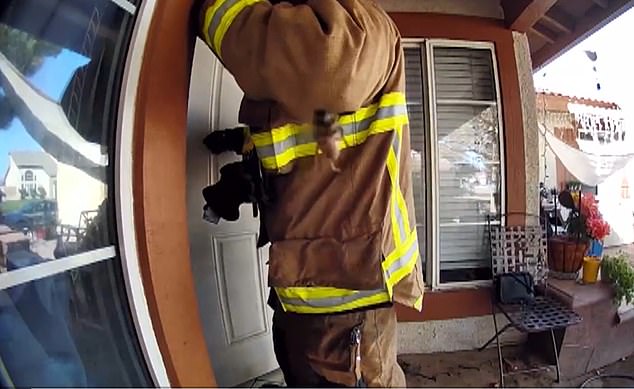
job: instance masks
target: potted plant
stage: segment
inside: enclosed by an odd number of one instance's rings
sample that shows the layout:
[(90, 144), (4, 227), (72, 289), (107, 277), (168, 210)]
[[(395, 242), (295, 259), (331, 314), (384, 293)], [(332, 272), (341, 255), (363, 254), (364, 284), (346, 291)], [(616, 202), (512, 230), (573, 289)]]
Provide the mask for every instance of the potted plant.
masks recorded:
[(630, 261), (629, 256), (622, 252), (620, 252), (615, 255), (606, 255), (601, 264), (601, 274), (602, 280), (611, 283), (614, 288), (615, 294), (615, 304), (620, 305), (621, 303), (630, 304), (634, 302), (634, 267)]
[(600, 254), (594, 255), (597, 250), (589, 253), (594, 241), (602, 250), (602, 241), (610, 233), (610, 227), (598, 210), (598, 203), (593, 194), (568, 190), (560, 192), (559, 203), (571, 211), (564, 225), (564, 233), (553, 237), (549, 243), (549, 250), (548, 261), (553, 277), (567, 279), (576, 279), (578, 272), (584, 264), (584, 260), (588, 254), (593, 254), (594, 258), (589, 258), (587, 262), (590, 271), (594, 267), (598, 272)]

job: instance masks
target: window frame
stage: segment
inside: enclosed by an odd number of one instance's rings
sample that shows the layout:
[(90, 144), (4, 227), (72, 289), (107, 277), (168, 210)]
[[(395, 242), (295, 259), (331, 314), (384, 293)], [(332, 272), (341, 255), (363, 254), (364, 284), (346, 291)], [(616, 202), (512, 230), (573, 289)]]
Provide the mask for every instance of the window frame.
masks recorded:
[[(484, 41), (455, 40), (451, 39), (403, 38), (403, 48), (420, 48), (421, 56), (423, 85), (421, 85), (423, 96), (427, 101), (423, 103), (425, 115), (424, 124), (429, 130), (424, 148), (426, 152), (425, 159), (428, 164), (425, 175), (427, 181), (425, 185), (427, 209), (426, 216), (426, 231), (424, 255), (428, 258), (426, 262), (426, 282), (431, 285), (431, 290), (445, 290), (469, 287), (491, 286), (492, 280), (478, 280), (462, 282), (440, 283), (440, 208), (438, 188), (439, 177), (438, 170), (438, 161), (437, 107), (434, 60), (434, 47), (478, 49), (490, 50), (492, 61), (493, 79), (495, 86), (498, 127), (498, 140), (500, 167), (500, 221), (494, 223), (505, 225), (506, 195), (506, 175), (505, 134), (498, 59), (494, 42)], [(493, 102), (453, 99), (442, 102), (449, 103), (483, 106), (487, 105), (494, 106)], [(468, 223), (475, 225), (486, 225), (486, 221), (482, 223)]]

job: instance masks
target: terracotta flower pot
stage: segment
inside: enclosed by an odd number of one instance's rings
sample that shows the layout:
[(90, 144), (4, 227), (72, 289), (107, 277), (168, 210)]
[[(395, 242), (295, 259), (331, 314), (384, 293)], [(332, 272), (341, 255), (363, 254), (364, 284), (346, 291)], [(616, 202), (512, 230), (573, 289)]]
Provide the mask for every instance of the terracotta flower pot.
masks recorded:
[(583, 265), (584, 258), (590, 244), (585, 241), (579, 241), (572, 239), (561, 237), (554, 237), (549, 241), (548, 254), (548, 260), (549, 268), (553, 273), (556, 278), (558, 274), (564, 276), (561, 278), (574, 278)]

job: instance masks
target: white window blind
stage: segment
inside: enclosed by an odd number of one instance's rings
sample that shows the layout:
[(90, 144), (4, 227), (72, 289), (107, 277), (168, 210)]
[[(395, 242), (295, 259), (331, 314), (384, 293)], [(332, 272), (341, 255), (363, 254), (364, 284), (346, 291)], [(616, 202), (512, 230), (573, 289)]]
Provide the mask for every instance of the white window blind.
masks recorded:
[[(435, 41), (405, 48), (406, 89), (414, 163), (413, 175), (415, 202), (421, 248), (436, 244), (433, 270), (439, 283), (483, 280), (490, 278), (490, 258), (486, 230), (486, 215), (499, 214), (502, 207), (502, 174), (500, 154), (500, 121), (498, 109), (497, 82), (493, 46), (467, 44), (459, 46)], [(428, 210), (433, 204), (437, 207), (432, 225), (436, 232), (436, 241), (428, 241), (425, 226)], [(433, 155), (433, 174), (427, 160)], [(427, 83), (433, 90), (425, 90)], [(425, 115), (428, 107), (432, 115)], [(433, 196), (427, 196), (429, 187)]]
[(486, 233), (486, 215), (499, 213), (501, 177), (500, 160), (500, 142), (497, 94), (492, 50), (487, 48), (447, 47), (432, 45), (432, 80), (435, 87), (435, 103), (436, 155), (438, 180), (437, 189), (438, 201), (440, 282), (470, 281), (489, 278), (490, 257)]

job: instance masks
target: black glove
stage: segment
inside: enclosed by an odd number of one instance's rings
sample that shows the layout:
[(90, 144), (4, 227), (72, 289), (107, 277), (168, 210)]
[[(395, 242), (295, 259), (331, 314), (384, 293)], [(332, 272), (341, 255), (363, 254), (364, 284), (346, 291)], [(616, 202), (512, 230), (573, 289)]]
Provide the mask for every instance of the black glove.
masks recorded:
[(210, 152), (217, 154), (228, 151), (232, 151), (238, 154), (242, 154), (243, 148), (245, 141), (245, 127), (237, 127), (232, 129), (227, 129), (220, 131), (214, 131), (204, 138), (203, 142)]
[(239, 208), (242, 203), (252, 203), (256, 201), (256, 185), (253, 177), (246, 170), (243, 162), (239, 161), (225, 165), (220, 170), (220, 180), (215, 184), (204, 188), (202, 192), (206, 203), (205, 208), (209, 208), (216, 215), (228, 221), (236, 221), (239, 217)]

